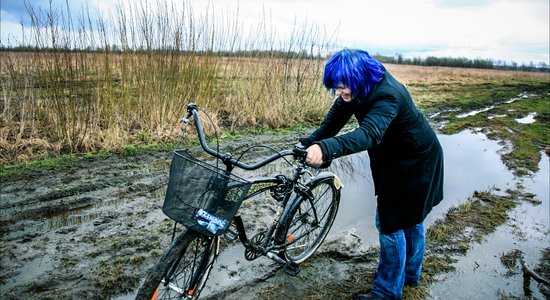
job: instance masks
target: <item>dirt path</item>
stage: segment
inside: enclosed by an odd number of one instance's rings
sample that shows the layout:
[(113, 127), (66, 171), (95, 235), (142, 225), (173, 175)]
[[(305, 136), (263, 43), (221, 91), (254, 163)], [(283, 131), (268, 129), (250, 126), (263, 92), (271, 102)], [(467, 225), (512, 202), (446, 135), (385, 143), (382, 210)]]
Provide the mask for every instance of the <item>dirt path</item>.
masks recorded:
[[(164, 217), (160, 213), (161, 193), (167, 178), (168, 153), (154, 153), (135, 157), (117, 157), (90, 159), (75, 162), (71, 167), (61, 170), (43, 171), (10, 180), (2, 185), (1, 197), (2, 273), (0, 278), (2, 285), (2, 294), (15, 300), (22, 295), (34, 295), (39, 298), (52, 298), (72, 296), (78, 298), (101, 298), (105, 288), (114, 288), (113, 293), (131, 289), (140, 280), (136, 270), (151, 263), (149, 250), (159, 247), (159, 235), (154, 233), (162, 228)], [(115, 277), (110, 273), (121, 273)]]
[[(0, 261), (0, 299), (36, 298), (41, 299), (97, 299), (114, 298), (125, 299), (124, 294), (133, 292), (148, 269), (158, 258), (169, 241), (173, 223), (162, 214), (161, 209), (168, 172), (170, 152), (154, 152), (130, 157), (117, 156), (81, 160), (64, 169), (45, 170), (8, 179), (2, 183), (0, 194), (0, 228), (2, 257)], [(242, 264), (238, 261), (226, 264), (221, 258), (212, 273), (229, 274), (225, 282), (204, 291), (209, 299), (253, 299), (259, 295), (265, 299), (291, 299), (298, 296), (308, 299), (319, 299), (321, 295), (332, 295), (338, 299), (345, 299), (359, 288), (373, 282), (378, 250), (366, 246), (352, 230), (347, 230), (328, 239), (315, 257), (305, 263), (299, 276), (289, 277), (265, 260), (259, 260), (251, 265)], [(293, 144), (298, 138), (297, 133), (281, 136), (256, 136), (239, 140), (239, 144), (229, 143), (223, 148), (231, 152), (240, 147), (253, 144), (268, 144), (274, 147), (283, 148)], [(450, 245), (457, 240), (449, 240), (447, 246), (438, 246), (445, 259), (452, 261), (451, 255), (457, 248)], [(426, 296), (425, 290), (407, 293), (422, 298)]]
[[(19, 299), (23, 296), (34, 296), (41, 299), (56, 298), (93, 298), (100, 299), (131, 291), (138, 285), (140, 279), (161, 254), (170, 237), (173, 223), (162, 214), (161, 207), (168, 176), (170, 152), (151, 153), (130, 157), (116, 156), (75, 161), (70, 167), (25, 174), (2, 182), (0, 194), (0, 232), (2, 239), (0, 246), (2, 257), (0, 261), (0, 294), (2, 299)], [(238, 145), (228, 144), (225, 148), (228, 152), (247, 144), (266, 143), (273, 145), (290, 145), (297, 140), (297, 135), (290, 134), (285, 136), (263, 136), (241, 140)]]

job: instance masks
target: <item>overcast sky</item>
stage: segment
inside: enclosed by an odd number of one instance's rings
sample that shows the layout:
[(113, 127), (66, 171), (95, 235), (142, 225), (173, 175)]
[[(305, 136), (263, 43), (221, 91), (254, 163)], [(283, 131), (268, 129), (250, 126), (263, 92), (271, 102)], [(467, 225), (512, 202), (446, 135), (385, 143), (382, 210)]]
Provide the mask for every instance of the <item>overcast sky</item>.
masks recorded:
[[(238, 10), (239, 20), (246, 26), (256, 26), (262, 12), (269, 16), (270, 23), (277, 31), (279, 35), (289, 34), (297, 23), (307, 22), (330, 33), (337, 31), (337, 41), (339, 45), (347, 47), (364, 48), (373, 54), (394, 55), (398, 52), (407, 58), (432, 56), (477, 58), (512, 61), (520, 63), (550, 63), (550, 41), (549, 0), (310, 0), (210, 0), (186, 0), (195, 11), (202, 11), (208, 2), (217, 10), (229, 12)], [(6, 44), (15, 40), (21, 35), (21, 22), (28, 25), (28, 15), (23, 0), (1, 0), (1, 43)], [(88, 6), (91, 11), (98, 9), (105, 14), (112, 12), (117, 1), (105, 0), (69, 0), (73, 15), (83, 6)], [(35, 8), (48, 6), (49, 0), (27, 0)], [(65, 0), (52, 0), (54, 6), (65, 5)], [(148, 0), (153, 5), (162, 0)], [(142, 0), (121, 0), (125, 2), (137, 2)]]

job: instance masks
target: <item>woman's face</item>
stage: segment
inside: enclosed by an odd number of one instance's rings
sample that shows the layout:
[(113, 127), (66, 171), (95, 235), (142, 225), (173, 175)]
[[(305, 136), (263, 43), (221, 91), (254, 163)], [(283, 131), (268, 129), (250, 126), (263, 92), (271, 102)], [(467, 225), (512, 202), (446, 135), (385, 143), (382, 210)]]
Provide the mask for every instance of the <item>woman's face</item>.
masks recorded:
[(353, 99), (352, 98), (351, 90), (347, 87), (343, 85), (339, 85), (336, 89), (335, 92), (336, 96), (342, 97), (342, 98), (345, 102), (349, 102)]

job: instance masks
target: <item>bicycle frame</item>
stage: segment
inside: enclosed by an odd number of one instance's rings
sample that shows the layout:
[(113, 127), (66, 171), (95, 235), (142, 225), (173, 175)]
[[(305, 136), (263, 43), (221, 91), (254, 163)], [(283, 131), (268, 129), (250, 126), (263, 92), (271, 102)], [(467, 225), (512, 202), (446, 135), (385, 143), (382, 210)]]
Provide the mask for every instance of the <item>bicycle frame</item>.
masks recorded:
[[(335, 218), (338, 208), (341, 184), (337, 176), (329, 172), (311, 173), (306, 162), (307, 150), (300, 144), (295, 145), (293, 149), (280, 151), (264, 159), (251, 164), (244, 163), (232, 157), (230, 153), (221, 153), (210, 148), (207, 144), (200, 119), (198, 115), (199, 109), (196, 104), (187, 104), (187, 117), (181, 119), (186, 125), (192, 116), (200, 144), (205, 152), (223, 162), (225, 170), (216, 169), (212, 172), (225, 178), (236, 178), (228, 181), (193, 172), (192, 166), (173, 164), (175, 170), (184, 170), (187, 177), (176, 178), (176, 186), (191, 187), (191, 190), (184, 190), (179, 192), (189, 193), (191, 201), (187, 205), (193, 210), (185, 209), (185, 213), (191, 212), (191, 216), (175, 217), (177, 221), (187, 226), (187, 230), (178, 236), (147, 278), (138, 293), (144, 297), (158, 294), (160, 285), (164, 284), (163, 291), (175, 292), (187, 299), (196, 299), (204, 286), (216, 258), (219, 254), (221, 237), (225, 236), (234, 240), (238, 239), (245, 248), (245, 259), (252, 260), (264, 255), (282, 266), (287, 274), (294, 276), (300, 272), (299, 264), (312, 255), (325, 238)], [(242, 217), (238, 213), (240, 203), (268, 193), (277, 201), (277, 208), (272, 223), (249, 239), (246, 233)], [(230, 173), (236, 167), (245, 170), (256, 170), (286, 156), (293, 156), (294, 162), (292, 169), (292, 174), (252, 178), (241, 178)], [(202, 215), (212, 202), (215, 207), (218, 199), (234, 203), (228, 208), (229, 204), (220, 205), (214, 209), (228, 209), (221, 212), (225, 219), (220, 219), (222, 231), (212, 230), (205, 231), (190, 220), (199, 217), (215, 220), (216, 215)], [(193, 191), (199, 187), (213, 192), (222, 191), (218, 194), (212, 194), (214, 201), (194, 204)], [(197, 187), (186, 183), (204, 177), (208, 179), (208, 185)], [(212, 181), (221, 184), (222, 188), (210, 187)], [(310, 241), (309, 234), (313, 232), (313, 237)], [(175, 224), (173, 235), (174, 240), (176, 229)]]
[[(251, 188), (253, 191), (246, 196), (243, 201), (249, 200), (255, 196), (264, 192), (269, 191), (278, 203), (278, 209), (273, 220), (273, 222), (269, 227), (265, 236), (264, 242), (260, 244), (255, 244), (250, 241), (247, 236), (243, 221), (240, 215), (235, 216), (233, 221), (237, 230), (237, 236), (245, 248), (265, 255), (269, 252), (283, 249), (284, 245), (272, 245), (274, 235), (281, 219), (285, 208), (289, 202), (293, 193), (297, 188), (301, 174), (295, 175), (293, 179), (289, 180), (286, 176), (280, 175), (276, 177), (266, 177), (254, 179), (250, 179), (253, 183)], [(255, 186), (259, 186), (259, 188), (254, 189)]]
[(289, 178), (283, 175), (279, 175), (275, 177), (265, 177), (248, 179), (253, 183), (251, 189), (253, 190), (242, 200), (245, 201), (263, 192), (278, 189), (280, 194), (276, 200), (280, 203), (279, 210), (274, 218), (274, 222), (270, 227), (267, 233), (265, 241), (260, 245), (255, 245), (251, 243), (246, 234), (241, 216), (236, 215), (233, 222), (236, 226), (237, 232), (237, 236), (245, 248), (260, 252), (264, 255), (273, 250), (280, 250), (288, 245), (269, 245), (276, 230), (279, 221), (286, 211), (288, 211), (288, 204), (293, 191), (302, 197), (307, 196), (308, 188), (300, 182), (302, 175), (308, 172), (305, 168), (305, 158), (306, 150), (295, 147), (295, 150), (284, 150), (274, 154), (254, 164), (249, 164), (243, 163), (235, 159), (228, 153), (222, 154), (212, 149), (207, 145), (200, 119), (198, 116), (198, 105), (191, 103), (187, 105), (188, 116), (181, 121), (188, 123), (191, 116), (194, 120), (200, 144), (205, 152), (221, 160), (224, 164), (228, 173), (232, 171), (235, 166), (245, 170), (256, 170), (276, 160), (286, 156), (292, 156), (299, 161), (299, 165), (295, 168), (293, 177)]
[[(301, 182), (302, 176), (307, 173), (312, 174), (306, 168), (305, 159), (307, 155), (307, 150), (303, 147), (295, 146), (293, 150), (283, 150), (253, 164), (247, 164), (235, 159), (228, 153), (220, 153), (212, 149), (207, 145), (200, 119), (198, 116), (198, 106), (193, 103), (187, 105), (188, 116), (181, 120), (187, 124), (190, 117), (193, 117), (199, 140), (201, 146), (205, 152), (221, 160), (226, 167), (226, 172), (229, 173), (236, 167), (246, 170), (256, 170), (278, 159), (288, 156), (292, 156), (299, 162), (294, 168), (294, 172), (291, 179), (284, 175), (278, 175), (274, 177), (265, 177), (246, 179), (252, 183), (251, 190), (245, 197), (243, 201), (250, 199), (263, 192), (270, 191), (274, 197), (279, 203), (278, 210), (261, 243), (255, 243), (248, 238), (245, 230), (243, 221), (239, 214), (235, 216), (232, 223), (235, 227), (237, 232), (228, 231), (225, 235), (227, 237), (232, 234), (237, 236), (231, 239), (238, 238), (245, 248), (250, 251), (253, 251), (254, 255), (260, 254), (268, 257), (281, 264), (287, 263), (275, 253), (284, 249), (299, 240), (286, 241), (282, 243), (277, 243), (274, 238), (278, 233), (277, 230), (291, 209), (300, 203), (304, 197), (310, 201), (313, 197), (309, 188), (313, 183), (322, 180), (329, 178), (334, 179), (334, 174), (327, 172), (322, 172), (311, 178), (305, 183)], [(318, 217), (316, 212), (313, 217), (317, 223)]]

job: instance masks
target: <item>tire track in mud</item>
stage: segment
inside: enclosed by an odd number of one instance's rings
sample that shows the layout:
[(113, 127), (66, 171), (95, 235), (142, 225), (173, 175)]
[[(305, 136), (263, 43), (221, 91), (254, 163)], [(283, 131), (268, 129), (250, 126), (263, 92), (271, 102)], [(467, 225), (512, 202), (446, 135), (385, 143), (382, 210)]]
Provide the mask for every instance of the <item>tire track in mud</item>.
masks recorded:
[[(45, 171), (41, 174), (32, 174), (4, 184), (0, 196), (0, 212), (1, 235), (6, 234), (7, 225), (11, 225), (10, 232), (11, 239), (18, 238), (13, 226), (23, 222), (32, 227), (29, 223), (40, 223), (60, 217), (69, 219), (74, 216), (80, 216), (80, 222), (74, 218), (75, 224), (92, 221), (111, 209), (114, 204), (124, 198), (130, 198), (135, 194), (152, 192), (164, 186), (167, 179), (165, 168), (168, 164), (168, 154), (165, 159), (157, 159), (149, 163), (162, 165), (162, 170), (154, 171), (136, 162), (123, 163), (116, 162), (116, 158), (107, 158), (104, 162), (100, 159), (88, 160), (76, 162), (74, 166), (60, 172), (52, 171)], [(55, 229), (69, 224), (62, 223), (58, 226), (51, 222), (47, 229)], [(130, 161), (137, 158), (129, 158)]]
[(169, 152), (161, 152), (131, 157), (118, 156), (80, 160), (68, 167), (54, 170), (45, 170), (21, 175), (4, 181), (0, 193), (0, 228), (2, 257), (0, 261), (0, 295), (2, 299), (15, 299), (30, 296), (46, 299), (55, 297), (70, 298), (104, 298), (101, 268), (106, 263), (116, 261), (117, 257), (133, 257), (130, 253), (148, 252), (147, 245), (159, 244), (159, 238), (152, 237), (142, 245), (123, 247), (135, 229), (145, 228), (149, 223), (158, 218), (162, 192), (168, 178)]
[[(67, 167), (28, 172), (3, 180), (0, 191), (0, 252), (0, 299), (37, 298), (41, 299), (68, 298), (103, 299), (133, 291), (170, 242), (173, 223), (161, 211), (172, 151), (146, 153), (130, 157), (117, 155), (77, 160)], [(235, 152), (249, 144), (269, 144), (278, 147), (288, 147), (297, 141), (297, 134), (282, 136), (246, 136), (242, 141), (224, 143), (223, 151)]]
[[(0, 299), (38, 298), (43, 299), (65, 298), (86, 299), (104, 299), (134, 291), (146, 272), (156, 261), (169, 242), (173, 224), (161, 211), (170, 158), (170, 151), (149, 153), (132, 157), (115, 156), (77, 161), (71, 166), (55, 170), (46, 170), (9, 179), (2, 183), (0, 194), (0, 232), (2, 239), (0, 246)], [(245, 278), (246, 285), (232, 285), (205, 298), (210, 299), (255, 299), (260, 295), (266, 299), (294, 298), (300, 295), (305, 299), (319, 299), (323, 294), (345, 299), (360, 288), (370, 286), (375, 279), (377, 248), (366, 248), (353, 232), (346, 231), (329, 236), (315, 255), (303, 264), (302, 272), (296, 277), (287, 276), (279, 268), (271, 266), (263, 268), (266, 272)], [(250, 144), (266, 144), (279, 147), (293, 145), (299, 134), (283, 136), (255, 136), (236, 143), (224, 144), (223, 150), (235, 153)], [(447, 246), (433, 248), (431, 256), (439, 261), (428, 260), (431, 268), (451, 268), (455, 260), (448, 254), (464, 252), (464, 248)], [(251, 212), (254, 216), (262, 211), (257, 209)], [(240, 268), (250, 268), (249, 264), (243, 263)]]

